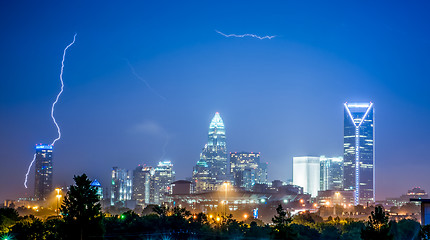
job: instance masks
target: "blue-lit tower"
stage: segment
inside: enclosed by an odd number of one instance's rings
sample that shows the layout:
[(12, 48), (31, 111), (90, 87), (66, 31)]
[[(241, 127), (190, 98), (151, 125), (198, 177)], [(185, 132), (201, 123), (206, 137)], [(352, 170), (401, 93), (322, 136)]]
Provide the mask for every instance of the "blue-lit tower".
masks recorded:
[(354, 201), (355, 205), (362, 204), (362, 205), (374, 203), (375, 199), (375, 178), (374, 165), (375, 161), (374, 148), (374, 108), (373, 103), (345, 103), (344, 106), (344, 181), (344, 190), (354, 190)]
[(45, 200), (53, 191), (53, 171), (52, 158), (53, 146), (51, 145), (38, 144), (35, 148), (36, 152), (35, 165), (35, 187), (34, 192), (35, 198), (41, 200)]
[(223, 121), (218, 112), (216, 112), (211, 122), (209, 127), (208, 138), (208, 144), (204, 148), (202, 152), (201, 158), (208, 164), (212, 178), (216, 179), (218, 183), (226, 180), (228, 172), (227, 157), (226, 141), (225, 128)]

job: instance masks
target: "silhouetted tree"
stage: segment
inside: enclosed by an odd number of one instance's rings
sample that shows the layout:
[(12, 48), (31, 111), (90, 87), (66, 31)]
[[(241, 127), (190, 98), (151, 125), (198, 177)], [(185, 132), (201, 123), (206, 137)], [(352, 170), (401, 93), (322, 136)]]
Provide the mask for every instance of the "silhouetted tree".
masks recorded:
[(381, 206), (377, 206), (374, 211), (371, 212), (371, 216), (369, 216), (369, 220), (367, 221), (366, 226), (362, 231), (361, 233), (361, 237), (366, 240), (389, 240), (393, 239), (393, 235), (390, 232), (389, 220), (388, 213), (387, 213), (383, 210)]
[(309, 225), (295, 224), (294, 223), (290, 225), (290, 226), (294, 234), (294, 237), (290, 238), (283, 238), (286, 239), (290, 239), (309, 240), (318, 240), (320, 237), (320, 233), (315, 229), (308, 226)]
[(81, 239), (81, 240), (90, 238), (93, 239), (99, 239), (103, 238), (102, 218), (101, 207), (98, 196), (95, 188), (91, 186), (91, 182), (84, 173), (82, 176), (74, 176), (75, 185), (70, 186), (70, 189), (65, 197), (60, 209), (61, 212), (64, 217), (65, 225), (65, 235), (66, 239)]
[(306, 225), (309, 224), (313, 224), (323, 222), (323, 219), (318, 215), (314, 213), (309, 213), (311, 212), (307, 211), (300, 214), (295, 215), (292, 222), (298, 224), (302, 224)]
[(264, 226), (258, 226), (258, 224), (254, 221), (252, 221), (244, 236), (246, 240), (247, 239), (267, 239), (270, 234), (270, 228), (268, 225)]
[(416, 221), (409, 219), (403, 219), (396, 223), (397, 227), (397, 231), (392, 233), (395, 235), (395, 239), (398, 240), (416, 240), (420, 239), (419, 235), (420, 231), (420, 224)]
[(344, 240), (361, 240), (361, 233), (365, 226), (363, 222), (361, 221), (346, 221), (348, 222), (343, 225), (342, 226), (342, 232), (341, 239)]
[(341, 233), (339, 229), (334, 225), (327, 225), (322, 229), (321, 233), (320, 240), (336, 240), (340, 239), (341, 235)]
[(17, 211), (15, 209), (11, 208), (0, 208), (0, 234), (7, 233), (10, 227), (14, 224), (19, 220), (19, 215)]
[(296, 239), (296, 235), (297, 235), (293, 230), (290, 225), (292, 221), (292, 219), (290, 213), (284, 210), (281, 204), (276, 208), (277, 215), (275, 215), (272, 219), (272, 221), (274, 225), (271, 233), (275, 240), (276, 239)]
[(420, 235), (423, 240), (430, 240), (430, 224), (428, 224), (421, 227)]
[(32, 215), (28, 215), (30, 216), (26, 216), (15, 224), (11, 229), (11, 231), (14, 235), (14, 239), (21, 240), (31, 240), (46, 239), (45, 236), (48, 235), (47, 231), (44, 224), (41, 220), (37, 218)]

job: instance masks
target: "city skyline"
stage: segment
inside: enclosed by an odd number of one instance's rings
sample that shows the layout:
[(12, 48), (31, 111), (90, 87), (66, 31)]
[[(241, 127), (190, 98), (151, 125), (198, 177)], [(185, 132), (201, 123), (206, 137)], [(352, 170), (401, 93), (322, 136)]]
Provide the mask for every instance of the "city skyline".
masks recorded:
[[(64, 91), (55, 107), (55, 119), (61, 127), (61, 141), (56, 142), (53, 154), (53, 184), (64, 186), (71, 185), (73, 176), (85, 173), (105, 186), (109, 184), (111, 166), (132, 170), (140, 163), (152, 166), (163, 160), (171, 160), (175, 167), (176, 179), (189, 178), (207, 139), (207, 127), (215, 112), (220, 112), (225, 124), (228, 152), (261, 152), (261, 161), (268, 162), (269, 181), (277, 179), (285, 181), (292, 178), (293, 156), (339, 156), (343, 154), (344, 102), (374, 102), (376, 107), (376, 200), (397, 196), (418, 185), (429, 191), (430, 185), (426, 171), (430, 166), (427, 154), (429, 130), (425, 120), (430, 118), (430, 99), (426, 91), (430, 85), (427, 72), (430, 34), (426, 31), (430, 17), (427, 13), (430, 3), (339, 3), (332, 6), (317, 2), (310, 4), (291, 2), (249, 3), (245, 10), (243, 4), (222, 1), (215, 3), (194, 2), (162, 4), (145, 2), (117, 3), (26, 3), (0, 2), (0, 25), (3, 31), (0, 40), (0, 73), (2, 85), (0, 89), (0, 165), (0, 200), (33, 196), (34, 166), (29, 175), (28, 190), (22, 184), (37, 143), (48, 143), (58, 135), (50, 115), (51, 105), (61, 87), (58, 77), (64, 48), (77, 32), (78, 38), (68, 53), (64, 68)], [(250, 37), (225, 37), (215, 31), (231, 35), (277, 36), (269, 39)]]

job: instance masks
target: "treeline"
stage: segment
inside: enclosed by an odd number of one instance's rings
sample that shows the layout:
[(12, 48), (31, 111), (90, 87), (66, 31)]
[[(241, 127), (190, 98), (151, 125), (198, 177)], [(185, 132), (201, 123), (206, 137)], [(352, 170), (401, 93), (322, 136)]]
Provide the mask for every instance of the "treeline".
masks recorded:
[(9, 208), (0, 208), (0, 240), (18, 239), (56, 240), (83, 239), (205, 239), (314, 239), (327, 240), (331, 239), (346, 240), (352, 239), (379, 240), (389, 239), (400, 240), (430, 239), (430, 225), (422, 227), (414, 220), (389, 221), (388, 214), (380, 207), (376, 207), (369, 217), (368, 221), (357, 221), (350, 219), (331, 218), (324, 220), (318, 215), (307, 212), (292, 216), (279, 205), (273, 218), (271, 224), (264, 224), (260, 221), (256, 220), (239, 221), (231, 216), (217, 216), (207, 215), (203, 213), (193, 214), (185, 209), (178, 207), (171, 208), (160, 206), (155, 206), (152, 214), (141, 216), (132, 211), (128, 211), (120, 215), (107, 216), (102, 213), (95, 189), (90, 186), (90, 181), (85, 174), (81, 176), (75, 176), (75, 185), (72, 185), (63, 202), (61, 208), (62, 217), (42, 220), (31, 215), (20, 217), (15, 209)]

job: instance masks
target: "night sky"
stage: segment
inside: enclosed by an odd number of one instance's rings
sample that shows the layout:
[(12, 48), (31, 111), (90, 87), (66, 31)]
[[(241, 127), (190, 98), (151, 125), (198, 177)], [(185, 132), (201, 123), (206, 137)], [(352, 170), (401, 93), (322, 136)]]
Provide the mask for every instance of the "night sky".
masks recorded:
[[(31, 171), (29, 189), (23, 187), (26, 170), (33, 156), (35, 143), (50, 143), (58, 135), (50, 117), (51, 105), (60, 88), (59, 76), (63, 49), (73, 40), (74, 33), (78, 33), (75, 45), (68, 50), (64, 72), (65, 89), (56, 108), (55, 115), (62, 129), (62, 138), (54, 146), (54, 185), (71, 185), (73, 175), (85, 173), (91, 178), (97, 178), (105, 186), (109, 183), (111, 167), (117, 166), (133, 170), (138, 164), (156, 165), (160, 159), (172, 160), (178, 180), (189, 176), (207, 139), (209, 123), (215, 112), (219, 111), (225, 123), (228, 151), (261, 151), (262, 160), (269, 163), (269, 180), (292, 178), (292, 157), (302, 155), (342, 156), (343, 152), (343, 102), (371, 101), (375, 103), (376, 157), (376, 198), (395, 197), (418, 185), (430, 192), (429, 122), (430, 116), (429, 75), (430, 57), (430, 1), (391, 1), (376, 3), (372, 1), (339, 1), (335, 2), (267, 1), (242, 3), (231, 1), (144, 1), (129, 2), (84, 1), (80, 3), (61, 1), (44, 2), (0, 1), (0, 200), (32, 195), (34, 186), (34, 167)], [(273, 39), (241, 38), (228, 38), (218, 34), (216, 30), (229, 34), (277, 35)]]

